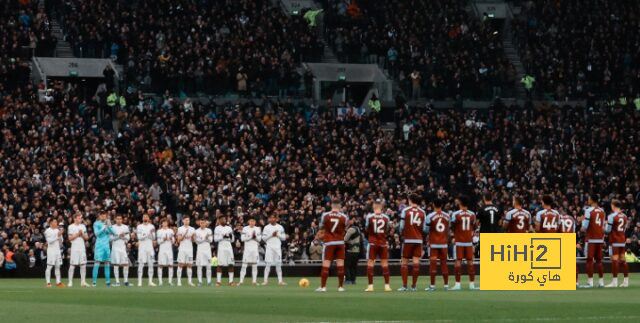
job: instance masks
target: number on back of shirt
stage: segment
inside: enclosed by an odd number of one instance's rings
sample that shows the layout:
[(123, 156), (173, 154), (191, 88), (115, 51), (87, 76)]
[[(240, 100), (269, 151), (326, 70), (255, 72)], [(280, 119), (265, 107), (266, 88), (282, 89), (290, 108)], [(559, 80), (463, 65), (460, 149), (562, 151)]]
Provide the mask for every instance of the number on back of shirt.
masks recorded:
[(442, 219), (438, 219), (435, 227), (437, 232), (444, 232), (445, 228), (445, 226), (443, 222), (442, 223)]
[(410, 217), (410, 221), (412, 225), (419, 226), (421, 225), (421, 219), (418, 213), (413, 211), (412, 211), (409, 213)]
[(373, 223), (374, 233), (379, 234), (385, 233), (384, 232), (385, 221), (381, 219), (373, 219)]
[(619, 218), (618, 221), (617, 231), (619, 232), (623, 232), (625, 231), (624, 228), (624, 220), (621, 218)]
[(339, 219), (333, 218), (332, 218), (329, 220), (333, 223), (332, 224), (331, 232), (334, 233), (339, 223)]
[(557, 227), (556, 219), (554, 216), (550, 222), (548, 217), (544, 217), (546, 218), (543, 218), (543, 228), (547, 230), (549, 230), (556, 229)]
[(522, 216), (518, 216), (518, 221), (517, 225), (516, 225), (518, 229), (522, 230), (524, 228), (525, 224), (525, 217), (521, 215)]
[(462, 217), (461, 218), (462, 226), (462, 230), (467, 231), (471, 230), (470, 229), (470, 217), (464, 216)]

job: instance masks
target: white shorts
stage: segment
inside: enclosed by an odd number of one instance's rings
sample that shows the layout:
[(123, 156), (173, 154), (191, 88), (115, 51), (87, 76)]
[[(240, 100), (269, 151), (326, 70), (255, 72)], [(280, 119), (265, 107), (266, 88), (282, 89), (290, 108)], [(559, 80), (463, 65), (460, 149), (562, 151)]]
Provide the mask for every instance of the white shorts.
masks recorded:
[(111, 252), (111, 263), (114, 265), (118, 265), (125, 266), (129, 265), (129, 259), (126, 250), (122, 249), (113, 249)]
[(282, 259), (282, 253), (281, 248), (277, 250), (266, 246), (265, 251), (265, 261), (266, 263), (277, 264), (281, 263)]
[(159, 266), (169, 266), (173, 265), (173, 251), (171, 250), (160, 250), (158, 253), (158, 257), (157, 261)]
[(155, 254), (154, 250), (152, 249), (144, 248), (138, 250), (138, 263), (141, 264), (146, 264), (153, 265)]
[(50, 252), (47, 252), (47, 265), (52, 266), (61, 266), (62, 264), (62, 259), (60, 251), (54, 251)]
[(248, 249), (245, 249), (243, 253), (243, 257), (242, 262), (248, 264), (255, 264), (259, 262), (259, 253), (257, 248), (252, 248)]
[(70, 258), (70, 265), (85, 265), (87, 262), (86, 251), (84, 250), (81, 250), (77, 251), (71, 251)]
[(234, 265), (235, 262), (234, 257), (233, 250), (230, 248), (223, 248), (219, 249), (217, 254), (218, 260), (218, 265), (221, 266), (227, 266)]
[(193, 250), (187, 250), (179, 249), (178, 254), (177, 260), (178, 264), (189, 264), (189, 265), (193, 264)]
[(195, 262), (196, 266), (211, 266), (211, 261), (212, 257), (210, 248), (207, 250), (201, 250), (197, 252)]

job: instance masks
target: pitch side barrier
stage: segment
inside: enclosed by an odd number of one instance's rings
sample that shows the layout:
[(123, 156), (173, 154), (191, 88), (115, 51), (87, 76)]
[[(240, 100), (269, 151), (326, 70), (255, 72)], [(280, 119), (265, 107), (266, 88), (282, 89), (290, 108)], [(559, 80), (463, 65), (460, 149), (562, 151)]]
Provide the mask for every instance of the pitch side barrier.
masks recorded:
[[(321, 268), (322, 261), (302, 260), (298, 261), (283, 263), (282, 269), (285, 276), (292, 277), (314, 277), (319, 276)], [(45, 266), (38, 267), (12, 270), (0, 269), (0, 278), (40, 278), (44, 279)], [(391, 275), (400, 275), (400, 259), (389, 259)], [(360, 259), (358, 266), (358, 275), (362, 276), (366, 275), (366, 260)], [(428, 275), (429, 271), (428, 259), (421, 259), (421, 275)], [(578, 267), (581, 274), (586, 273), (585, 264), (585, 258), (577, 258)], [(137, 279), (137, 267), (134, 263), (130, 268), (130, 279)], [(640, 272), (640, 263), (629, 263), (630, 272)], [(68, 269), (68, 262), (65, 261), (61, 271), (65, 280)], [(610, 261), (607, 257), (604, 261), (605, 272), (610, 273)], [(454, 260), (449, 258), (448, 262), (450, 273), (453, 273)], [(476, 269), (476, 273), (480, 275), (480, 266), (479, 261), (477, 258), (474, 262)], [(235, 272), (239, 276), (241, 261), (236, 261)], [(382, 275), (380, 266), (377, 264), (375, 268), (375, 275)], [(264, 266), (264, 262), (259, 262), (260, 272), (262, 272)], [(91, 261), (86, 264), (89, 269), (93, 267), (93, 262)], [(335, 275), (335, 264), (331, 270), (331, 275)], [(146, 278), (147, 271), (145, 267), (144, 274)], [(462, 271), (466, 273), (466, 265)], [(99, 275), (103, 275), (102, 269)], [(78, 277), (77, 271), (75, 276)]]

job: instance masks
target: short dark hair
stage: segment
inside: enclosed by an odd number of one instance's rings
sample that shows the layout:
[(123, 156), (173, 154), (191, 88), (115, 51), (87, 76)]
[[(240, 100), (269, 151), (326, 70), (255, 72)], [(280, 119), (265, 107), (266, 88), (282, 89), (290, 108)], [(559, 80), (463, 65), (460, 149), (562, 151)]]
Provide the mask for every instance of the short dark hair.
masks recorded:
[(493, 197), (493, 194), (490, 192), (485, 192), (483, 195), (483, 200), (486, 201), (492, 201)]
[(440, 198), (434, 198), (432, 202), (433, 206), (437, 208), (442, 208), (444, 204), (444, 200)]
[(553, 206), (554, 201), (552, 197), (549, 195), (546, 194), (542, 196), (542, 202), (547, 205)]
[(590, 193), (589, 196), (589, 198), (597, 204), (599, 204), (600, 198), (599, 194), (597, 193)]
[(459, 195), (457, 199), (458, 199), (459, 204), (464, 207), (468, 207), (469, 203), (469, 197), (466, 195), (463, 194)]
[(420, 204), (421, 200), (422, 200), (420, 196), (418, 194), (412, 193), (414, 194), (410, 194), (409, 197), (410, 202), (417, 204)]

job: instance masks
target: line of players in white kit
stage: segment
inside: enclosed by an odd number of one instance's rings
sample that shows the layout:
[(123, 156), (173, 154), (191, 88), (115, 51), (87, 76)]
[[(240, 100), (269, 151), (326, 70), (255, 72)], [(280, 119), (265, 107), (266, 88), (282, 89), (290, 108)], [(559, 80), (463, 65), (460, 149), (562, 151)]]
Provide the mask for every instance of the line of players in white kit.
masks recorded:
[[(110, 287), (110, 269), (113, 264), (115, 277), (115, 286), (120, 286), (120, 266), (123, 270), (123, 284), (129, 287), (128, 276), (130, 263), (127, 251), (127, 244), (135, 239), (138, 252), (138, 287), (143, 285), (144, 265), (148, 270), (148, 286), (157, 286), (154, 282), (155, 246), (158, 245), (157, 264), (158, 284), (163, 286), (163, 269), (167, 269), (168, 285), (173, 285), (174, 261), (173, 246), (178, 245), (177, 264), (177, 287), (182, 285), (182, 272), (186, 269), (188, 285), (195, 286), (192, 280), (192, 266), (196, 265), (198, 285), (203, 285), (203, 269), (205, 272), (207, 285), (212, 285), (212, 265), (217, 265), (217, 275), (216, 286), (221, 286), (223, 268), (228, 267), (229, 286), (234, 286), (234, 254), (232, 244), (235, 240), (233, 229), (226, 222), (226, 218), (220, 217), (214, 230), (209, 229), (210, 224), (207, 218), (198, 219), (198, 228), (190, 227), (190, 217), (182, 218), (182, 225), (175, 230), (169, 227), (168, 219), (162, 219), (160, 229), (156, 230), (150, 220), (153, 210), (149, 210), (143, 217), (142, 223), (137, 226), (135, 232), (131, 232), (120, 214), (115, 216), (115, 224), (112, 224), (106, 212), (100, 213), (93, 226), (95, 236), (93, 278), (92, 286), (96, 286), (100, 265), (103, 264), (106, 284)], [(272, 215), (263, 230), (257, 226), (255, 219), (249, 219), (241, 234), (241, 240), (244, 244), (243, 256), (239, 284), (243, 284), (248, 266), (252, 266), (252, 284), (257, 285), (259, 254), (259, 245), (262, 240), (265, 244), (265, 265), (263, 285), (267, 284), (271, 266), (275, 267), (279, 285), (284, 285), (281, 266), (282, 260), (281, 244), (287, 237), (276, 216)], [(79, 267), (81, 286), (88, 287), (85, 277), (87, 261), (85, 243), (89, 238), (82, 214), (78, 213), (74, 217), (74, 223), (68, 226), (67, 237), (71, 244), (68, 287), (72, 287), (75, 267)], [(45, 274), (47, 286), (51, 287), (51, 270), (55, 269), (56, 286), (65, 288), (59, 271), (62, 264), (61, 247), (64, 237), (63, 230), (55, 219), (50, 219), (48, 229), (44, 232), (47, 243), (47, 268)], [(217, 243), (217, 264), (212, 260), (211, 243)], [(193, 256), (193, 243), (197, 246), (195, 260)]]

